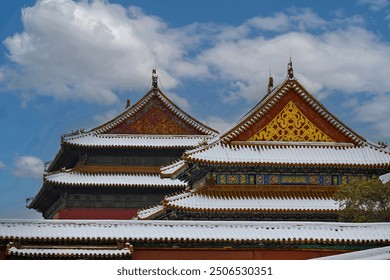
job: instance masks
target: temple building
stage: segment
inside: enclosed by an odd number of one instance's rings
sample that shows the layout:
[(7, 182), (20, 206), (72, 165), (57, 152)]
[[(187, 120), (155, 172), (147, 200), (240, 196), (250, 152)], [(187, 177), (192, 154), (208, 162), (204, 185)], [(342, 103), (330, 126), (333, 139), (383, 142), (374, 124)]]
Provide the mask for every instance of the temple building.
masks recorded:
[(60, 150), (47, 168), (40, 191), (28, 206), (42, 213), (43, 217), (49, 219), (131, 219), (139, 209), (159, 203), (165, 195), (183, 190), (187, 187), (187, 183), (179, 180), (161, 179), (159, 174), (161, 165), (169, 163), (176, 159), (180, 158), (184, 151), (192, 148), (216, 135), (217, 131), (201, 123), (187, 114), (172, 102), (160, 89), (158, 85), (158, 78), (155, 70), (152, 71), (152, 87), (143, 98), (132, 106), (128, 103), (124, 112), (108, 122), (87, 132), (80, 130), (62, 137)]
[(355, 180), (363, 181), (390, 172), (390, 153), (386, 147), (373, 144), (349, 128), (333, 115), (311, 94), (304, 88), (294, 76), (292, 63), (290, 60), (286, 79), (278, 86), (274, 87), (271, 76), (267, 94), (246, 114), (229, 128), (208, 143), (184, 153), (181, 159), (161, 168), (162, 177), (182, 180), (189, 184), (189, 188), (180, 193), (166, 197), (160, 205), (137, 213), (139, 219), (206, 220), (226, 220), (337, 221), (339, 206), (332, 198), (339, 185)]
[[(296, 78), (290, 60), (286, 78), (275, 88), (271, 76), (265, 96), (246, 114), (223, 132), (219, 133), (190, 117), (171, 102), (159, 89), (155, 72), (151, 89), (140, 101), (109, 122), (87, 132), (79, 131), (63, 137), (60, 151), (47, 169), (42, 187), (29, 206), (43, 213), (45, 220), (0, 220), (0, 259), (131, 259), (135, 260), (234, 259), (238, 260), (255, 259), (310, 259), (361, 251), (357, 256), (372, 256), (373, 252), (364, 250), (390, 246), (390, 223), (342, 223), (337, 221), (339, 205), (332, 197), (342, 184), (357, 180), (363, 181), (390, 172), (390, 150), (383, 145), (371, 143), (348, 127), (326, 109)], [(380, 250), (381, 258), (388, 259), (387, 248)], [(87, 218), (108, 220), (78, 220)]]

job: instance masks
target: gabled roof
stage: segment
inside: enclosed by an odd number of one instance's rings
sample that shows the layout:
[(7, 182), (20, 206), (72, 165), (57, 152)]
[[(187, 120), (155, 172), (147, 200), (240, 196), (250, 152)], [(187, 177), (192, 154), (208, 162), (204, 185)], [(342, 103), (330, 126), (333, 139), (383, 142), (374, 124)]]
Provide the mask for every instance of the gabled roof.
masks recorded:
[[(243, 141), (285, 141), (318, 142), (336, 142), (353, 143), (358, 146), (364, 144), (366, 140), (344, 124), (324, 107), (309, 91), (304, 88), (294, 76), (291, 59), (288, 65), (288, 74), (284, 81), (278, 86), (274, 88), (270, 84), (268, 92), (264, 98), (259, 101), (251, 110), (220, 135), (221, 142), (225, 143), (229, 143), (236, 140)], [(294, 133), (295, 139), (291, 139), (290, 133)], [(275, 132), (275, 135), (270, 135), (270, 131)], [(307, 135), (308, 130), (312, 135)]]
[[(294, 76), (292, 70), (292, 64), (290, 61), (288, 77), (276, 88), (270, 88), (266, 96), (246, 114), (222, 133), (207, 144), (198, 146), (192, 150), (185, 152), (182, 158), (184, 163), (193, 162), (206, 164), (265, 165), (298, 165), (365, 167), (390, 169), (390, 154), (389, 150), (370, 143), (344, 124), (327, 110), (319, 101), (302, 86)], [(173, 165), (163, 168), (167, 176), (183, 171), (175, 169)]]
[[(137, 137), (143, 138), (149, 135), (147, 140), (158, 143), (162, 142), (163, 147), (167, 145), (164, 141), (164, 136), (169, 136), (180, 142), (176, 146), (188, 146), (188, 136), (206, 136), (206, 137), (215, 136), (218, 132), (195, 119), (186, 113), (170, 100), (159, 88), (157, 82), (157, 77), (154, 70), (153, 75), (153, 87), (148, 91), (144, 97), (132, 106), (128, 106), (124, 112), (106, 123), (99, 126), (87, 132), (79, 131), (66, 135), (62, 136), (62, 142), (68, 144), (86, 146), (90, 145), (99, 146), (132, 146), (143, 145), (144, 139), (137, 139)], [(197, 144), (203, 139), (195, 139), (190, 145)], [(155, 136), (159, 136), (163, 139), (154, 139), (149, 136)], [(180, 143), (181, 136), (187, 136), (183, 138)], [(157, 144), (149, 144), (153, 147)], [(118, 142), (121, 144), (114, 144)]]
[[(92, 130), (94, 133), (109, 133), (130, 134), (150, 134), (187, 135), (214, 135), (218, 132), (198, 121), (186, 113), (176, 105), (158, 88), (153, 88), (139, 101), (120, 115), (108, 122)], [(125, 124), (132, 121), (132, 125), (147, 123), (149, 121), (148, 125), (152, 127), (139, 127), (135, 128)], [(151, 122), (148, 118), (155, 114), (156, 123)], [(165, 124), (169, 127), (164, 127), (165, 123), (161, 121), (170, 122)], [(172, 127), (172, 125), (177, 125), (181, 127)], [(168, 116), (172, 119), (167, 120)], [(146, 128), (146, 131), (141, 130)]]

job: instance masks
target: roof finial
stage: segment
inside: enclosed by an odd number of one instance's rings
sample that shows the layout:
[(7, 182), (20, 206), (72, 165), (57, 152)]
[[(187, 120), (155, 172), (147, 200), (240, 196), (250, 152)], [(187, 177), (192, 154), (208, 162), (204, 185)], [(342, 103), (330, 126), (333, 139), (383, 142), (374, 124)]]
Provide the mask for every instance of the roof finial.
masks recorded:
[(156, 71), (155, 67), (152, 71), (152, 83), (153, 89), (157, 89), (158, 87), (158, 76), (156, 72)]
[(271, 74), (271, 66), (270, 68), (269, 76), (268, 89), (268, 94), (271, 92), (274, 85), (273, 84), (273, 78)]
[(288, 64), (287, 70), (289, 79), (293, 79), (294, 77), (292, 62), (291, 57), (290, 55), (290, 60)]

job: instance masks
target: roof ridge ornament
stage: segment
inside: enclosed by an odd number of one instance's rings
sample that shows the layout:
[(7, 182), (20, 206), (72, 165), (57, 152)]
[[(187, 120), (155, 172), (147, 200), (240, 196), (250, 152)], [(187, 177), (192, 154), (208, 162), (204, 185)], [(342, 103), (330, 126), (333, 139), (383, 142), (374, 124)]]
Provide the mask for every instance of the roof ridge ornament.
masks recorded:
[(291, 58), (290, 56), (290, 60), (287, 66), (287, 70), (288, 76), (289, 79), (293, 79), (294, 78), (293, 67)]
[(152, 85), (153, 89), (158, 89), (158, 77), (155, 67), (152, 71)]
[(274, 86), (273, 82), (273, 78), (271, 72), (271, 67), (270, 70), (269, 76), (268, 87), (268, 92), (266, 93), (270, 94)]

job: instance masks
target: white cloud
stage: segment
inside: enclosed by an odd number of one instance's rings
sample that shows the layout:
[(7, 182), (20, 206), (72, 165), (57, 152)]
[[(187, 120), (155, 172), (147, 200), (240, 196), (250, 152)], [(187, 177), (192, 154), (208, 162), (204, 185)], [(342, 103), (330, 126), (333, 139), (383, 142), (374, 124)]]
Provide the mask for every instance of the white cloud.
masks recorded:
[(383, 138), (377, 140), (381, 141), (384, 139), (390, 139), (390, 121), (389, 123), (390, 115), (389, 105), (390, 103), (390, 94), (385, 94), (381, 95), (374, 96), (371, 100), (365, 102), (365, 103), (355, 107), (354, 111), (356, 116), (357, 120), (371, 124), (373, 128), (379, 132), (379, 136)]
[(211, 116), (207, 116), (205, 120), (201, 121), (211, 127), (216, 129), (222, 132), (225, 129), (232, 124), (230, 122), (223, 118), (217, 116), (209, 115)]
[(0, 170), (6, 167), (5, 162), (4, 164), (1, 160), (0, 162)]
[(247, 24), (251, 26), (262, 30), (271, 31), (276, 31), (280, 32), (284, 31), (297, 30), (304, 31), (309, 29), (313, 29), (325, 27), (328, 23), (320, 17), (310, 9), (299, 9), (293, 8), (288, 10), (288, 13), (280, 12), (268, 17), (256, 17), (251, 19), (247, 21)]
[(369, 5), (371, 10), (376, 11), (382, 10), (384, 8), (388, 6), (389, 6), (390, 2), (389, 0), (359, 0), (360, 5), (361, 4), (365, 4)]
[(115, 117), (118, 116), (119, 112), (119, 111), (112, 109), (114, 110), (110, 110), (103, 114), (95, 115), (93, 119), (100, 125), (105, 123), (109, 121)]
[[(37, 95), (49, 95), (59, 99), (79, 99), (107, 104), (118, 102), (116, 91), (144, 90), (151, 77), (151, 69), (157, 66), (159, 77), (172, 100), (185, 110), (191, 109), (188, 101), (174, 91), (183, 79), (221, 82), (223, 89), (214, 92), (224, 103), (234, 103), (243, 99), (249, 102), (257, 101), (265, 94), (270, 67), (276, 84), (286, 77), (286, 66), (291, 52), (296, 77), (319, 98), (325, 98), (334, 91), (371, 94), (373, 103), (389, 92), (390, 82), (388, 78), (390, 71), (390, 44), (365, 28), (363, 17), (354, 15), (347, 18), (339, 9), (332, 19), (325, 20), (312, 10), (291, 8), (267, 17), (257, 16), (235, 26), (196, 23), (180, 28), (171, 28), (160, 18), (143, 13), (139, 8), (122, 6), (104, 1), (38, 0), (35, 6), (23, 10), (24, 31), (9, 37), (4, 41), (9, 53), (9, 57), (18, 67), (1, 66), (0, 79), (10, 87), (23, 89), (22, 101), (26, 103)], [(361, 1), (376, 7), (382, 7), (389, 1)], [(382, 117), (376, 127), (386, 134), (387, 125)]]
[(167, 97), (172, 100), (173, 104), (174, 103), (183, 110), (188, 112), (191, 108), (191, 106), (187, 99), (184, 98), (179, 96), (179, 95), (173, 92), (166, 92)]
[(13, 88), (28, 89), (40, 95), (50, 95), (60, 99), (81, 99), (93, 102), (111, 104), (118, 101), (115, 89), (137, 90), (145, 88), (150, 78), (151, 70), (157, 63), (159, 75), (164, 82), (164, 86), (168, 89), (177, 85), (179, 81), (173, 74), (175, 69), (182, 70), (191, 67), (193, 71), (203, 72), (201, 68), (195, 67), (185, 60), (184, 56), (189, 44), (193, 43), (194, 38), (186, 37), (186, 33), (180, 30), (169, 29), (163, 21), (157, 17), (145, 15), (141, 10), (134, 7), (126, 9), (119, 5), (101, 1), (88, 1), (74, 2), (70, 0), (40, 0), (32, 7), (23, 9), (22, 16), (24, 31), (7, 38), (4, 43), (9, 52), (9, 59), (19, 66), (11, 71), (1, 71), (8, 74), (9, 86)]
[(21, 177), (25, 177), (38, 178), (36, 179), (42, 178), (44, 170), (44, 164), (42, 160), (36, 157), (32, 156), (21, 156), (16, 159), (15, 164), (15, 168), (14, 175)]

